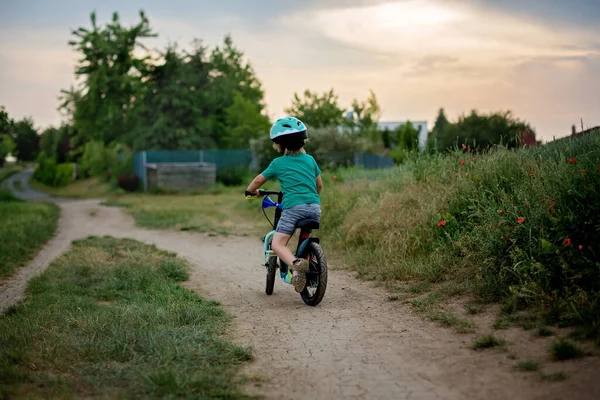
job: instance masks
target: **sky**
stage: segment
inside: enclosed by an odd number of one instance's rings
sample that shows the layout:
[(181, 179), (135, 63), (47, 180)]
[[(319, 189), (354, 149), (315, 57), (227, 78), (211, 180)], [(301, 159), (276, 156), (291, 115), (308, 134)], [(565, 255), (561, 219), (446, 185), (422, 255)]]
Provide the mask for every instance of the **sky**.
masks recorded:
[(343, 106), (349, 106), (353, 98), (366, 99), (370, 90), (374, 90), (382, 109), (382, 121), (428, 121), (430, 130), (440, 106), (451, 121), (474, 109), (484, 112), (508, 110), (534, 127), (539, 138), (545, 141), (570, 134), (572, 124), (587, 127), (600, 125), (600, 15), (600, 0), (286, 0), (148, 0), (144, 1), (88, 0), (0, 0), (0, 102), (14, 119), (31, 116), (40, 128), (61, 123), (57, 95), (75, 83), (74, 69), (79, 56), (68, 46), (72, 29), (90, 26), (89, 15), (95, 9), (100, 23), (108, 22), (116, 10), (125, 25), (139, 21), (138, 12), (142, 8), (150, 19), (151, 26), (159, 36), (144, 42), (148, 47), (161, 49), (176, 41), (184, 49), (196, 38), (211, 46), (221, 43), (225, 34), (231, 34), (235, 45), (242, 49), (263, 84), (268, 113), (271, 118), (281, 117), (295, 93), (308, 89), (322, 91), (334, 88)]

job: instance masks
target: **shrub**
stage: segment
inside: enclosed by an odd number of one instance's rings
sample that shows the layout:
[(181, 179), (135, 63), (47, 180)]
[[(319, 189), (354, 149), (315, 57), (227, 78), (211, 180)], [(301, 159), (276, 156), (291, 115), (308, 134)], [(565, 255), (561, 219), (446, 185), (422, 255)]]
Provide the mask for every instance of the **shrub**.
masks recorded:
[(140, 186), (140, 180), (136, 175), (132, 173), (127, 173), (129, 174), (124, 174), (119, 176), (118, 181), (118, 186), (124, 190), (131, 192), (137, 191)]
[(53, 186), (58, 187), (63, 187), (68, 185), (73, 182), (73, 178), (74, 164), (72, 163), (57, 164), (55, 175), (53, 181)]
[(233, 167), (221, 168), (217, 170), (217, 182), (220, 182), (227, 186), (238, 186), (244, 184), (248, 184), (251, 178), (250, 177), (252, 174), (248, 167), (242, 166)]
[(119, 176), (130, 173), (133, 169), (133, 160), (131, 152), (127, 146), (120, 144), (115, 144), (109, 147), (105, 147), (102, 142), (96, 141), (92, 141), (85, 144), (82, 156), (80, 160), (82, 176), (91, 176), (100, 178), (107, 182), (112, 180), (113, 184), (117, 184)]
[(57, 165), (55, 159), (47, 156), (45, 152), (41, 152), (38, 157), (38, 166), (35, 171), (33, 176), (37, 181), (50, 186), (53, 186), (57, 170)]
[(418, 279), (431, 282), (458, 281), (484, 301), (510, 301), (516, 311), (533, 305), (533, 310), (543, 310), (546, 323), (586, 326), (585, 336), (600, 339), (600, 270), (597, 256), (600, 252), (600, 138), (597, 131), (577, 139), (566, 139), (547, 144), (537, 149), (496, 149), (477, 156), (464, 148), (445, 155), (420, 156), (417, 160), (388, 171), (375, 171), (376, 175), (353, 178), (344, 171), (336, 173), (345, 177), (343, 184), (328, 185), (322, 196), (324, 234), (330, 245), (338, 246), (345, 255), (347, 263), (366, 278), (387, 280), (400, 279)]

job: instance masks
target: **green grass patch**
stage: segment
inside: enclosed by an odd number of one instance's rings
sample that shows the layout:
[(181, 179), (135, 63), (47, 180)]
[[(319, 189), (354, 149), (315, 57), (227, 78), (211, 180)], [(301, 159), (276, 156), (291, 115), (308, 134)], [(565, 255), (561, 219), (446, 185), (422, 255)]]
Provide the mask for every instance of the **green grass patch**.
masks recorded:
[(9, 276), (18, 267), (29, 261), (53, 235), (56, 229), (59, 215), (59, 208), (53, 204), (29, 202), (21, 201), (13, 197), (9, 190), (5, 188), (0, 188), (0, 232), (0, 278)]
[(561, 361), (576, 358), (583, 357), (584, 353), (575, 343), (569, 340), (561, 338), (552, 343), (550, 347), (550, 351), (554, 359)]
[(99, 198), (124, 193), (123, 190), (113, 188), (109, 183), (101, 181), (95, 178), (87, 178), (89, 179), (78, 180), (65, 187), (55, 187), (46, 185), (33, 179), (31, 179), (29, 183), (31, 187), (38, 190), (49, 194), (54, 197), (77, 198)]
[(195, 293), (177, 284), (187, 278), (187, 263), (174, 255), (135, 241), (103, 237), (74, 242), (72, 250), (55, 261), (49, 269), (29, 283), (30, 298), (0, 316), (0, 397), (71, 398), (183, 398), (230, 399), (245, 398), (235, 384), (236, 366), (252, 357), (250, 349), (234, 345), (222, 336), (229, 319), (217, 302), (204, 300)]
[[(153, 229), (171, 229), (185, 231), (202, 232), (217, 235), (263, 235), (271, 228), (261, 212), (260, 201), (245, 200), (243, 187), (220, 187), (216, 195), (210, 191), (198, 194), (140, 194), (126, 195), (110, 199), (102, 204), (106, 205), (122, 207), (135, 218), (136, 224), (143, 227)], [(268, 211), (271, 221), (273, 220), (272, 211)]]
[(21, 171), (22, 169), (20, 166), (13, 164), (6, 163), (3, 167), (0, 168), (0, 183), (7, 179), (11, 176)]
[(475, 326), (473, 322), (466, 320), (440, 308), (436, 302), (440, 299), (440, 295), (436, 293), (429, 293), (427, 296), (414, 299), (410, 302), (415, 310), (431, 320), (439, 323), (443, 326), (454, 328), (459, 333), (465, 333), (472, 332)]
[(524, 361), (520, 361), (516, 364), (515, 368), (520, 371), (529, 371), (527, 372), (534, 371), (538, 371), (540, 367), (539, 362), (535, 360), (522, 360)]
[(477, 350), (486, 349), (497, 347), (504, 345), (504, 340), (499, 339), (492, 335), (488, 335), (479, 338), (474, 341), (473, 345), (473, 349)]

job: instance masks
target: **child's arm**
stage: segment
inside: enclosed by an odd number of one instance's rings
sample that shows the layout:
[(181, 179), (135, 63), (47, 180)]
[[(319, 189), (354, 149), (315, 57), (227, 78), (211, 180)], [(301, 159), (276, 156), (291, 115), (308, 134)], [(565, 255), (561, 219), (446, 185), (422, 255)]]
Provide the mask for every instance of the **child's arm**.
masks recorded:
[(247, 189), (248, 192), (258, 195), (258, 189), (267, 182), (267, 180), (262, 174), (258, 174), (250, 184)]
[(316, 185), (318, 194), (320, 194), (323, 187), (323, 182), (320, 174), (316, 178)]

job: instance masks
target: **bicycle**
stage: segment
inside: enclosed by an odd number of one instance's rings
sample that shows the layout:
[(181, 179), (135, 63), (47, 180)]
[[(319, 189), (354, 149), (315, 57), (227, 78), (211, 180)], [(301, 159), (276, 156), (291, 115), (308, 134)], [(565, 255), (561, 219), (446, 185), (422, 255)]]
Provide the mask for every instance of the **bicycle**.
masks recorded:
[[(300, 294), (304, 303), (310, 306), (317, 306), (322, 300), (326, 291), (327, 281), (327, 263), (325, 255), (321, 247), (319, 238), (311, 236), (312, 231), (319, 229), (319, 220), (306, 219), (298, 222), (296, 228), (300, 230), (295, 257), (309, 260), (309, 266), (306, 276), (306, 286)], [(262, 209), (273, 230), (262, 238), (266, 271), (266, 287), (265, 291), (267, 295), (272, 295), (276, 278), (276, 271), (279, 266), (281, 280), (288, 285), (292, 283), (292, 272), (288, 265), (278, 258), (271, 247), (273, 237), (282, 212), (283, 193), (279, 191), (273, 191), (259, 190), (260, 196), (264, 196), (262, 203)], [(275, 215), (272, 224), (265, 210), (275, 206)], [(246, 191), (246, 199), (259, 199), (259, 196)], [(270, 195), (277, 195), (277, 203), (271, 199)]]

